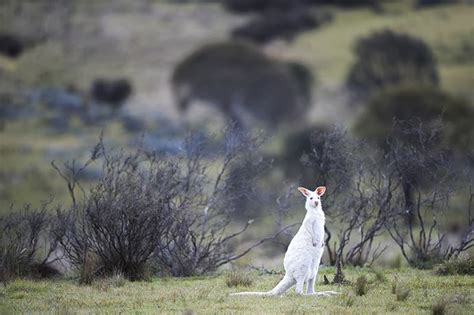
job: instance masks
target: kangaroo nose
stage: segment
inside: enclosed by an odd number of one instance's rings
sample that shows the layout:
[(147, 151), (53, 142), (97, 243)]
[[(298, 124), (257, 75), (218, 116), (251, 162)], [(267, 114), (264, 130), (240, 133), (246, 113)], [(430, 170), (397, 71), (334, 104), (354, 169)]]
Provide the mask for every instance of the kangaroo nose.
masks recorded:
[(314, 202), (315, 206), (318, 206), (318, 201), (316, 201)]

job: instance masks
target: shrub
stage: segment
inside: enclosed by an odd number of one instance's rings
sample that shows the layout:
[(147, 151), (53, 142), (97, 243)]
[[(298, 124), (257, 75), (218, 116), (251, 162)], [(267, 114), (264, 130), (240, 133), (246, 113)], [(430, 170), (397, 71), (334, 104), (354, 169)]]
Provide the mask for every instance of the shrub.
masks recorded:
[(90, 93), (93, 98), (97, 101), (105, 103), (113, 107), (120, 107), (127, 99), (131, 94), (133, 90), (131, 83), (126, 79), (106, 79), (100, 78), (95, 80), (94, 80), (90, 88)]
[(17, 58), (22, 52), (24, 48), (23, 45), (20, 40), (16, 37), (10, 34), (8, 34), (0, 33), (0, 54), (4, 55), (11, 58)]
[(435, 272), (438, 275), (474, 275), (474, 256), (467, 254), (464, 254), (457, 256), (445, 261), (436, 267)]
[[(153, 264), (159, 273), (177, 276), (189, 276), (209, 272), (224, 264), (241, 257), (265, 240), (260, 241), (238, 253), (234, 253), (231, 242), (249, 228), (252, 222), (246, 222), (240, 230), (227, 232), (230, 221), (226, 199), (243, 192), (230, 190), (233, 186), (228, 183), (230, 168), (253, 158), (253, 163), (262, 165), (266, 162), (258, 154), (259, 140), (230, 128), (224, 133), (223, 150), (211, 156), (208, 144), (195, 137), (187, 138), (180, 154), (172, 157), (146, 152), (140, 149), (129, 153), (114, 153), (107, 150), (101, 141), (94, 151), (91, 160), (79, 169), (72, 164), (65, 164), (66, 170), (61, 170), (53, 164), (62, 177), (66, 180), (74, 203), (71, 209), (58, 212), (58, 227), (55, 232), (70, 263), (83, 270), (86, 282), (98, 275), (110, 275), (118, 271), (130, 280), (144, 279)], [(92, 162), (100, 158), (103, 162), (103, 172), (97, 184), (79, 201), (73, 192), (78, 185), (77, 179), (82, 171)], [(256, 167), (252, 170), (257, 174), (260, 168)]]
[(367, 294), (368, 290), (368, 281), (366, 276), (364, 275), (360, 275), (362, 276), (359, 276), (354, 284), (354, 291), (357, 296), (362, 296)]
[(409, 35), (396, 33), (390, 30), (386, 30), (373, 33), (368, 37), (360, 39), (355, 46), (355, 62), (350, 69), (347, 78), (347, 85), (356, 95), (363, 96), (369, 96), (388, 87), (402, 84), (417, 85), (437, 86), (439, 82), (439, 77), (435, 59), (431, 50), (422, 40)]
[(288, 64), (271, 59), (250, 44), (239, 42), (226, 42), (222, 43), (210, 44), (197, 50), (178, 64), (175, 69), (172, 78), (173, 91), (179, 110), (186, 110), (194, 101), (202, 101), (217, 108), (230, 119), (244, 126), (250, 122), (262, 122), (273, 125), (283, 122), (290, 122), (302, 118), (309, 105), (311, 86), (311, 73), (301, 65), (297, 66), (293, 63)]
[(435, 5), (447, 4), (455, 2), (458, 2), (455, 0), (418, 0), (416, 3), (418, 7), (432, 6)]
[(297, 35), (302, 32), (316, 28), (332, 20), (332, 14), (327, 10), (310, 10), (302, 8), (287, 10), (274, 10), (266, 11), (252, 19), (247, 23), (234, 29), (231, 34), (234, 38), (250, 40), (256, 43), (266, 43), (272, 40), (280, 38), (287, 40), (291, 40)]
[(274, 9), (285, 10), (300, 6), (309, 0), (225, 0), (222, 1), (225, 8), (232, 12), (238, 13), (261, 12)]
[(375, 280), (378, 282), (382, 282), (382, 283), (387, 281), (387, 277), (385, 275), (383, 270), (381, 269), (372, 269), (375, 275)]
[(431, 311), (432, 315), (442, 315), (446, 314), (446, 309), (448, 305), (448, 300), (444, 298), (439, 298), (441, 299), (437, 299), (432, 303), (431, 307)]
[(252, 285), (253, 283), (253, 279), (251, 274), (247, 273), (240, 272), (234, 271), (230, 271), (232, 272), (227, 273), (225, 277), (225, 282), (228, 287), (234, 287), (241, 286), (248, 287)]
[(397, 301), (403, 301), (407, 300), (410, 295), (411, 291), (410, 289), (403, 286), (397, 285), (397, 287), (395, 291)]
[(30, 205), (25, 205), (22, 209), (13, 211), (10, 214), (0, 217), (0, 259), (0, 280), (5, 282), (13, 278), (21, 276), (42, 277), (50, 277), (58, 275), (60, 273), (50, 265), (53, 261), (52, 256), (56, 248), (56, 244), (54, 239), (50, 239), (49, 230), (51, 226), (51, 219), (48, 213), (48, 207), (49, 203), (45, 202), (39, 208), (35, 208)]
[(297, 7), (307, 7), (313, 5), (336, 5), (344, 7), (350, 7), (372, 5), (376, 4), (377, 0), (222, 0), (223, 4), (225, 8), (232, 12), (239, 13), (264, 12), (270, 10), (288, 10)]

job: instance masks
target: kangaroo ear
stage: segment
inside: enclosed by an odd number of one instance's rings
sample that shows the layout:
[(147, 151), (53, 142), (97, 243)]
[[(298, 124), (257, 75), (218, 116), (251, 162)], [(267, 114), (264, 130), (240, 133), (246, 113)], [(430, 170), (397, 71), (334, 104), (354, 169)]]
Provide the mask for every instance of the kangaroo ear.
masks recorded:
[(320, 186), (316, 188), (315, 191), (319, 196), (325, 195), (324, 194), (326, 190), (326, 187), (324, 186)]
[(310, 194), (309, 190), (303, 187), (298, 187), (297, 189), (306, 197)]

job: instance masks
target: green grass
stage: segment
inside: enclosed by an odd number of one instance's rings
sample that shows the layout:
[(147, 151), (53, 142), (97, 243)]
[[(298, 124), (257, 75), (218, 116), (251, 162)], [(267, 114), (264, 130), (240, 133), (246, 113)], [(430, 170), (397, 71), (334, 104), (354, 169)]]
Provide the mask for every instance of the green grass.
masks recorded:
[[(65, 133), (52, 133), (40, 119), (33, 118), (16, 121), (9, 121), (5, 124), (5, 128), (0, 134), (0, 214), (8, 212), (12, 203), (15, 208), (19, 208), (25, 203), (30, 203), (34, 206), (38, 206), (43, 200), (54, 198), (54, 204), (68, 205), (70, 200), (66, 184), (50, 165), (52, 159), (56, 160), (57, 165), (61, 166), (66, 160), (77, 159), (81, 162), (89, 157), (89, 152), (98, 141), (100, 132), (103, 131), (107, 142), (117, 143), (125, 143), (129, 140), (129, 136), (125, 134), (119, 124), (113, 122), (103, 127), (99, 126), (91, 127), (80, 126)], [(49, 150), (54, 153), (47, 154)]]
[[(0, 289), (0, 313), (32, 313), (175, 313), (179, 314), (191, 310), (199, 314), (225, 313), (270, 314), (377, 314), (384, 313), (401, 314), (430, 313), (432, 305), (438, 300), (446, 298), (448, 302), (446, 310), (450, 313), (469, 314), (474, 306), (474, 277), (456, 276), (443, 277), (435, 276), (431, 272), (406, 269), (399, 271), (383, 270), (389, 279), (397, 277), (397, 281), (410, 290), (410, 294), (404, 301), (397, 301), (396, 295), (391, 292), (391, 285), (388, 281), (382, 282), (374, 280), (375, 275), (368, 270), (362, 269), (347, 270), (347, 276), (353, 283), (358, 276), (366, 274), (369, 280), (368, 293), (363, 296), (354, 296), (352, 286), (323, 286), (318, 281), (317, 290), (336, 290), (343, 293), (341, 296), (320, 298), (295, 295), (293, 288), (284, 297), (229, 297), (230, 293), (246, 290), (270, 290), (282, 277), (278, 275), (260, 275), (253, 273), (254, 283), (250, 288), (242, 287), (227, 287), (225, 274), (214, 276), (179, 279), (175, 278), (154, 279), (149, 282), (126, 282), (118, 285), (108, 280), (101, 280), (89, 286), (79, 286), (74, 280), (61, 280), (41, 281), (17, 280)], [(319, 279), (324, 274), (333, 274), (333, 269), (322, 269)]]
[(358, 38), (368, 36), (371, 32), (388, 28), (401, 32), (407, 33), (422, 38), (432, 48), (439, 63), (442, 85), (446, 90), (456, 93), (473, 97), (471, 91), (474, 81), (472, 74), (474, 70), (474, 63), (472, 51), (474, 46), (474, 6), (465, 4), (440, 6), (427, 9), (406, 11), (399, 14), (377, 14), (368, 9), (337, 11), (335, 20), (326, 26), (303, 34), (283, 53), (287, 57), (302, 61), (313, 69), (317, 75), (319, 82), (330, 84), (339, 84), (343, 82), (353, 60), (352, 48)]

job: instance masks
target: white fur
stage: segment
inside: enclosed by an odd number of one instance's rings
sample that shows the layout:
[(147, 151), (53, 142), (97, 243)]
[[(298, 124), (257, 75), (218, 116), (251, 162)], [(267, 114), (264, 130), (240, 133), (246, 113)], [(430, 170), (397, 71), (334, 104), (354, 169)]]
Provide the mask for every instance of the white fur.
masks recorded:
[(264, 296), (281, 295), (291, 287), (296, 284), (296, 294), (303, 294), (303, 288), (305, 283), (307, 283), (307, 289), (306, 294), (310, 295), (327, 296), (339, 293), (333, 291), (329, 291), (314, 293), (314, 287), (320, 263), (324, 250), (324, 234), (325, 217), (321, 203), (321, 197), (325, 191), (325, 187), (319, 187), (314, 191), (299, 187), (298, 190), (307, 197), (305, 207), (307, 211), (300, 228), (289, 244), (284, 260), (285, 276), (276, 287), (267, 292), (243, 292), (231, 294), (236, 295)]

